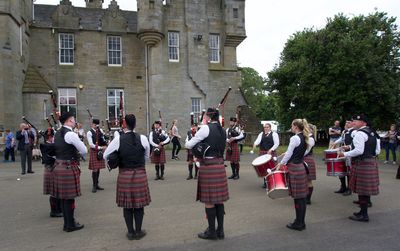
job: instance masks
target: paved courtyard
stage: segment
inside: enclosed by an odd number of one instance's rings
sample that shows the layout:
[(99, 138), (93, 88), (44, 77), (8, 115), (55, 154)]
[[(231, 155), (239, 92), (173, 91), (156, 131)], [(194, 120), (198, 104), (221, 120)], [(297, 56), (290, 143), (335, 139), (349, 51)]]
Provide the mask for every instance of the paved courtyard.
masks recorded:
[[(327, 178), (321, 156), (317, 156), (318, 166), (312, 205), (307, 207), (306, 223), (307, 229), (301, 232), (289, 230), (284, 226), (294, 218), (293, 200), (289, 198), (274, 200), (267, 197), (265, 191), (261, 188), (262, 180), (257, 177), (251, 163), (256, 155), (242, 154), (240, 181), (229, 180), (230, 199), (226, 204), (225, 230), (226, 240), (210, 241), (198, 239), (196, 234), (207, 227), (203, 204), (195, 202), (196, 180), (187, 180), (187, 166), (185, 161), (168, 160), (166, 167), (166, 179), (162, 181), (154, 181), (154, 166), (148, 163), (147, 167), (152, 202), (145, 210), (143, 227), (149, 234), (141, 240), (128, 241), (125, 236), (126, 229), (121, 209), (115, 205), (115, 193), (117, 170), (110, 172), (103, 170), (100, 176), (100, 183), (106, 190), (91, 194), (91, 174), (87, 168), (88, 162), (82, 162), (81, 188), (83, 195), (77, 199), (76, 219), (85, 226), (84, 230), (68, 233), (62, 232), (62, 218), (49, 218), (48, 196), (42, 195), (42, 180), (43, 168), (38, 161), (34, 162), (34, 174), (20, 176), (20, 163), (0, 163), (0, 250), (233, 250), (400, 250), (400, 195), (400, 180), (394, 179), (397, 166), (380, 164), (381, 195), (372, 198), (373, 207), (369, 209), (370, 223), (352, 222), (346, 218), (359, 209), (351, 202), (357, 197), (353, 195), (346, 197), (332, 193), (339, 188), (339, 179), (332, 177)], [(180, 159), (185, 159), (182, 151)], [(229, 166), (226, 173), (230, 174)]]

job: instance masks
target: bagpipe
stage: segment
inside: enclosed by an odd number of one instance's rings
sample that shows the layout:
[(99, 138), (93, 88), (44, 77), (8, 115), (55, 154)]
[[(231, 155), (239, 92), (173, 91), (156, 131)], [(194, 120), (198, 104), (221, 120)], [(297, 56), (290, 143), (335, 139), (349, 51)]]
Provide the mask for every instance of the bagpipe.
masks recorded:
[(57, 128), (59, 124), (59, 120), (60, 114), (58, 110), (57, 100), (55, 95), (53, 91), (51, 90), (49, 90), (49, 94), (50, 93), (53, 106), (53, 113), (50, 114), (50, 115), (52, 118), (55, 125), (55, 128)]
[[(167, 138), (168, 136), (162, 133), (162, 120), (161, 111), (158, 111), (159, 115), (159, 120), (161, 124), (160, 125), (160, 132), (157, 133), (159, 141), (162, 142), (164, 142)], [(168, 123), (166, 123), (165, 130), (166, 133), (168, 130)], [(166, 145), (170, 143), (170, 141), (166, 143)]]

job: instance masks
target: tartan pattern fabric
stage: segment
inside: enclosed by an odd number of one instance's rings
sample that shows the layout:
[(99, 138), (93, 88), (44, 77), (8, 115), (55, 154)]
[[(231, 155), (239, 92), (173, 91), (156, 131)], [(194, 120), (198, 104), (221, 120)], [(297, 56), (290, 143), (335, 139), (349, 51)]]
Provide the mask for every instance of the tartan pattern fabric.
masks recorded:
[(309, 173), (307, 176), (309, 181), (314, 180), (316, 180), (316, 163), (313, 156), (312, 155), (308, 155), (304, 157), (304, 162), (307, 163), (308, 167)]
[(139, 168), (127, 168), (119, 169), (119, 172), (117, 180), (116, 198), (116, 202), (118, 207), (129, 208), (141, 208), (150, 204), (151, 200), (146, 171), (144, 167)]
[(97, 153), (96, 149), (90, 148), (90, 152), (89, 165), (89, 170), (95, 170), (104, 169), (105, 167), (105, 160), (97, 160)]
[[(238, 144), (236, 141), (232, 141), (234, 142), (229, 143), (226, 152), (226, 161), (230, 161), (232, 163), (239, 163), (240, 159), (240, 154)], [(229, 149), (230, 146), (231, 151), (227, 150)]]
[(49, 195), (54, 193), (54, 175), (50, 168), (50, 166), (46, 166), (45, 164), (43, 175), (43, 194), (45, 195)]
[(287, 164), (289, 183), (289, 195), (295, 199), (297, 199), (306, 198), (308, 193), (308, 185), (307, 174), (304, 166), (303, 163), (298, 164), (290, 163), (288, 164)]
[(194, 163), (194, 154), (193, 156), (192, 151), (191, 149), (187, 149), (187, 162), (190, 164)]
[(158, 155), (154, 154), (154, 148), (151, 154), (151, 163), (158, 164), (165, 164), (166, 162), (165, 150), (164, 147), (161, 147), (160, 150), (160, 154)]
[(350, 179), (350, 185), (351, 191), (360, 195), (367, 195), (365, 196), (378, 195), (379, 193), (379, 174), (377, 162), (375, 158), (367, 158), (363, 160), (354, 160), (354, 164), (352, 168)]
[(196, 200), (198, 200), (203, 203), (210, 204), (220, 204), (228, 200), (229, 198), (228, 183), (225, 169), (222, 158), (216, 158), (212, 159), (205, 159), (201, 160), (200, 165), (198, 176), (197, 196)]
[(81, 171), (80, 170), (77, 162), (73, 161), (69, 162), (61, 160), (56, 160), (55, 167), (53, 171), (54, 183), (54, 189), (51, 195), (56, 198), (61, 199), (73, 199), (81, 195), (80, 182), (80, 175)]

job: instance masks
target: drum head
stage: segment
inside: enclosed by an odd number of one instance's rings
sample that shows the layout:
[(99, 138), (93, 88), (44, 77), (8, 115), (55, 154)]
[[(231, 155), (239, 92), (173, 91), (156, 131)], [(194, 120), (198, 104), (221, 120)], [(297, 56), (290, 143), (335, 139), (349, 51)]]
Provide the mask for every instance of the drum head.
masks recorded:
[(338, 150), (336, 149), (328, 149), (323, 151), (326, 153), (337, 153)]
[(254, 166), (258, 166), (266, 163), (272, 159), (272, 155), (268, 154), (264, 154), (266, 155), (262, 155), (253, 160), (252, 165)]
[(287, 189), (274, 189), (269, 192), (268, 193), (268, 197), (271, 197), (269, 198), (274, 199), (285, 198), (289, 196), (289, 190)]

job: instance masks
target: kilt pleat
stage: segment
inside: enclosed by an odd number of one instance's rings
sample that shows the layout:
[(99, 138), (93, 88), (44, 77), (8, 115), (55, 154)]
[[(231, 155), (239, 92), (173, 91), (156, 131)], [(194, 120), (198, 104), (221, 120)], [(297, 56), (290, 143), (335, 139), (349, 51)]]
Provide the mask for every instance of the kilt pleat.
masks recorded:
[(377, 162), (375, 158), (369, 158), (362, 160), (355, 160), (351, 170), (350, 183), (350, 187), (353, 192), (362, 195), (367, 195), (367, 196), (379, 194), (379, 172)]
[(308, 193), (308, 185), (307, 174), (304, 166), (303, 163), (298, 164), (290, 163), (287, 166), (288, 170), (289, 184), (289, 195), (296, 199), (306, 198), (306, 197)]
[(200, 200), (200, 202), (208, 204), (219, 204), (224, 202), (228, 200), (229, 198), (228, 183), (222, 157), (217, 159), (207, 160), (201, 160), (200, 165), (198, 177), (197, 195), (196, 200)]
[(96, 149), (90, 148), (90, 152), (89, 165), (89, 170), (95, 170), (104, 169), (105, 167), (105, 160), (97, 160), (97, 153)]
[(54, 193), (54, 175), (49, 166), (45, 166), (44, 168), (43, 177), (43, 194), (46, 195), (50, 195)]
[(154, 154), (154, 148), (151, 155), (151, 163), (158, 164), (165, 164), (166, 162), (165, 149), (166, 148), (162, 147), (160, 149), (160, 154), (158, 155)]
[(228, 151), (229, 146), (228, 148), (227, 146), (226, 155), (226, 161), (230, 161), (232, 163), (238, 163), (240, 160), (240, 154), (238, 144), (236, 141), (232, 141), (234, 142), (229, 143), (229, 145), (232, 151)]
[(78, 164), (73, 162), (69, 164), (65, 161), (60, 160), (56, 160), (55, 167), (53, 171), (54, 183), (54, 187), (53, 191), (52, 196), (61, 199), (72, 199), (81, 195), (80, 182), (80, 170)]
[(119, 172), (117, 180), (116, 198), (116, 202), (118, 207), (129, 208), (141, 208), (150, 204), (151, 200), (146, 171), (144, 167), (140, 168), (127, 168), (119, 169)]
[(308, 167), (309, 173), (307, 176), (309, 181), (314, 180), (316, 180), (316, 163), (313, 156), (312, 155), (308, 155), (304, 157), (304, 162), (307, 163)]

